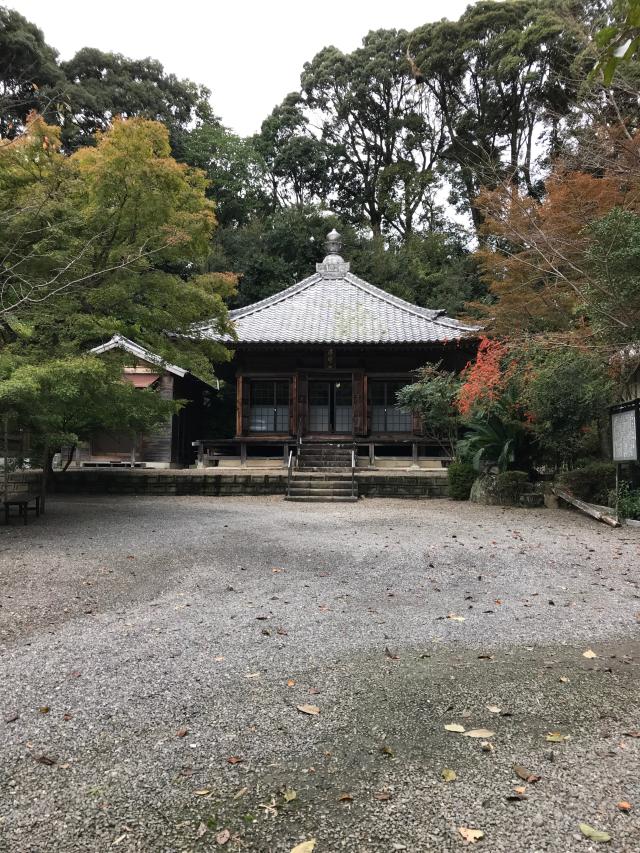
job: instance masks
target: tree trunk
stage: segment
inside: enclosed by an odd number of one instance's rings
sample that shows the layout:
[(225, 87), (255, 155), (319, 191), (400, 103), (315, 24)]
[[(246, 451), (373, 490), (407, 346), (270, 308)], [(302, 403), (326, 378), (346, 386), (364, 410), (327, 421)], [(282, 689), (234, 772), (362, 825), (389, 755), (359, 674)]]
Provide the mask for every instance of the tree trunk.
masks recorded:
[(74, 443), (71, 447), (69, 451), (67, 459), (63, 468), (63, 472), (66, 472), (71, 463), (73, 459), (74, 454), (77, 447), (77, 443)]

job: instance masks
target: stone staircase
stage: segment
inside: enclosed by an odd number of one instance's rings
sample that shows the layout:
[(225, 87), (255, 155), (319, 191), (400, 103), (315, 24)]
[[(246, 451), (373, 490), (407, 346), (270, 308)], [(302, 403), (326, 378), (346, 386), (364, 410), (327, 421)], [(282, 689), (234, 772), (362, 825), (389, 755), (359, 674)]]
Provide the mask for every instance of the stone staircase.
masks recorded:
[(358, 500), (357, 480), (352, 484), (351, 466), (352, 456), (352, 449), (350, 445), (330, 444), (304, 444), (299, 448), (298, 466), (293, 472), (285, 500), (303, 502), (354, 502)]

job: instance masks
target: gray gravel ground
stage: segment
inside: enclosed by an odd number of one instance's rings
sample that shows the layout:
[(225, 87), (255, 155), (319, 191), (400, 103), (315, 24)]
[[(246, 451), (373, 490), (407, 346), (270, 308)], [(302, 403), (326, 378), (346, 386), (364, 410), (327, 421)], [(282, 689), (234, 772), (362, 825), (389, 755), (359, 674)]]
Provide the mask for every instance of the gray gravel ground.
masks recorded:
[[(440, 501), (362, 501), (354, 505), (287, 504), (279, 498), (119, 498), (55, 499), (39, 523), (0, 529), (0, 851), (13, 851), (288, 851), (303, 840), (316, 838), (316, 851), (451, 851), (465, 848), (459, 826), (484, 830), (476, 849), (496, 852), (640, 851), (640, 531), (610, 529), (567, 511), (504, 510)], [(492, 751), (484, 751), (481, 740), (444, 730), (450, 722), (494, 731)], [(577, 828), (582, 821), (611, 834), (608, 846), (584, 838)], [(542, 778), (529, 784), (513, 773), (516, 762)], [(444, 767), (455, 769), (458, 779), (447, 784), (440, 776)], [(548, 731), (570, 736), (559, 744), (545, 741)], [(297, 711), (302, 703), (319, 707), (316, 717)], [(231, 838), (222, 846), (215, 838), (227, 829)], [(633, 804), (628, 814), (616, 807), (621, 800)], [(523, 785), (525, 800), (508, 799)], [(295, 789), (296, 798), (286, 802), (283, 790)]]

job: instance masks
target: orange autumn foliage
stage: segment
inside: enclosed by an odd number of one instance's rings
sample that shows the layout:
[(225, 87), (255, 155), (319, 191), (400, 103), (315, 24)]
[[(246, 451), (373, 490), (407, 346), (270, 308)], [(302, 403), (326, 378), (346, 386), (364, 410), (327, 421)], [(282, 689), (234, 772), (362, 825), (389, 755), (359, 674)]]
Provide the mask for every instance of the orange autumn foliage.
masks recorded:
[(507, 352), (506, 348), (501, 342), (483, 337), (479, 345), (476, 360), (468, 363), (461, 375), (463, 382), (458, 393), (457, 406), (458, 410), (463, 417), (468, 416), (474, 408), (481, 406), (485, 409), (500, 399), (504, 386), (505, 377), (502, 368), (502, 362)]
[(582, 316), (583, 295), (593, 284), (586, 254), (592, 240), (587, 227), (617, 207), (640, 213), (640, 169), (633, 159), (640, 147), (640, 132), (631, 146), (627, 140), (610, 139), (609, 158), (600, 172), (587, 173), (562, 162), (557, 162), (546, 182), (546, 194), (541, 202), (525, 194), (512, 184), (503, 184), (492, 190), (482, 190), (477, 202), (485, 217), (482, 232), (486, 243), (475, 253), (494, 301), (491, 305), (472, 303), (468, 306), (491, 333), (511, 336), (520, 332), (583, 331), (589, 320)]

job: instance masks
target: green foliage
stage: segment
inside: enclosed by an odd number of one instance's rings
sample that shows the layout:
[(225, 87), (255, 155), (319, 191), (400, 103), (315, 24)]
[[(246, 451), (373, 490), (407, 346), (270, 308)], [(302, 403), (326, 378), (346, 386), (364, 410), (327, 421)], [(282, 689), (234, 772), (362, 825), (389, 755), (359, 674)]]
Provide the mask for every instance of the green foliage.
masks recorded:
[(490, 414), (477, 414), (464, 424), (466, 429), (463, 438), (457, 443), (457, 453), (461, 458), (470, 460), (475, 470), (480, 472), (484, 468), (496, 466), (501, 473), (514, 466), (529, 466), (531, 461), (531, 450), (527, 435), (523, 424), (511, 418), (500, 404), (495, 404)]
[(612, 462), (594, 461), (583, 466), (561, 472), (559, 483), (576, 497), (586, 501), (606, 505), (609, 491), (615, 487), (615, 466)]
[(600, 54), (595, 70), (601, 72), (605, 86), (610, 86), (620, 64), (627, 62), (636, 57), (640, 48), (640, 0), (624, 0), (624, 2), (612, 4), (612, 9), (614, 16), (610, 22), (597, 33), (596, 41)]
[(333, 152), (323, 139), (319, 139), (311, 132), (302, 109), (303, 101), (298, 93), (290, 93), (281, 105), (277, 106), (262, 124), (260, 134), (254, 137), (253, 143), (265, 166), (267, 189), (271, 197), (272, 207), (284, 206), (291, 203), (301, 207), (327, 198), (331, 190), (330, 157)]
[(598, 422), (602, 419), (612, 395), (613, 385), (601, 358), (588, 351), (583, 351), (576, 348), (566, 348), (544, 352), (538, 351), (534, 354), (531, 367), (521, 391), (521, 401), (527, 414), (528, 428), (535, 441), (542, 460), (559, 467), (563, 464), (568, 464), (598, 447)]
[(528, 473), (524, 471), (511, 470), (499, 472), (496, 476), (496, 490), (499, 497), (507, 504), (517, 504), (529, 479)]
[(173, 154), (180, 157), (187, 131), (194, 122), (210, 121), (214, 118), (209, 102), (210, 91), (188, 80), (179, 80), (174, 74), (166, 74), (161, 63), (151, 58), (133, 60), (118, 54), (104, 52), (94, 48), (83, 48), (71, 60), (61, 63), (61, 69), (66, 77), (65, 98), (68, 105), (64, 115), (62, 136), (65, 146), (70, 150), (95, 143), (97, 133), (108, 129), (114, 117), (132, 118), (137, 117), (160, 121), (168, 128)]
[(428, 220), (437, 184), (436, 167), (445, 144), (444, 128), (437, 108), (424, 108), (423, 94), (411, 81), (406, 58), (406, 33), (389, 30), (371, 31), (363, 40), (363, 45), (348, 55), (333, 47), (326, 47), (304, 66), (301, 81), (307, 111), (321, 127), (322, 139), (331, 149), (332, 182), (336, 196), (331, 206), (350, 222), (370, 228), (375, 236), (385, 232), (406, 236)]
[(92, 146), (65, 158), (58, 149), (56, 130), (35, 118), (23, 136), (0, 150), (0, 253), (6, 260), (0, 271), (3, 346), (0, 352), (0, 411), (10, 412), (50, 445), (68, 436), (86, 437), (99, 424), (138, 431), (165, 418), (176, 406), (121, 382), (122, 359), (109, 367), (101, 360), (86, 357), (87, 350), (118, 332), (137, 341), (170, 362), (177, 363), (205, 379), (212, 378), (212, 361), (229, 358), (225, 346), (193, 334), (194, 324), (210, 317), (214, 330), (229, 330), (225, 299), (233, 294), (233, 278), (201, 272), (215, 223), (212, 204), (206, 199), (204, 174), (174, 160), (171, 156), (167, 129), (158, 123), (140, 119), (119, 121)]
[(447, 470), (448, 486), (448, 494), (451, 499), (464, 501), (469, 499), (470, 491), (477, 474), (474, 468), (470, 463), (465, 462), (454, 461), (449, 466)]
[(617, 207), (587, 228), (592, 241), (586, 253), (586, 265), (591, 274), (589, 284), (585, 291), (586, 301), (585, 308), (594, 329), (604, 340), (623, 343), (640, 338), (640, 215)]
[(60, 91), (64, 86), (64, 76), (57, 64), (57, 51), (46, 44), (42, 31), (14, 10), (0, 6), (0, 139), (12, 139), (22, 131), (28, 115), (33, 110), (41, 111), (60, 98)]
[(265, 208), (267, 201), (264, 189), (264, 165), (252, 140), (239, 137), (218, 123), (206, 123), (192, 130), (185, 139), (182, 156), (186, 162), (204, 171), (208, 179), (207, 196), (215, 200), (217, 217), (221, 228), (237, 228), (246, 224), (252, 217)]
[(442, 165), (453, 184), (453, 200), (471, 212), (475, 227), (481, 226), (482, 216), (474, 201), (481, 187), (493, 187), (501, 179), (524, 183), (531, 196), (539, 195), (541, 188), (536, 178), (533, 154), (543, 144), (550, 153), (557, 147), (559, 119), (570, 111), (576, 97), (576, 78), (572, 64), (585, 41), (581, 28), (574, 21), (575, 4), (550, 0), (522, 0), (504, 3), (482, 0), (468, 7), (458, 21), (443, 20), (420, 28), (412, 33), (409, 40), (426, 89), (435, 98), (447, 129), (447, 142)]
[(640, 489), (633, 489), (628, 482), (623, 482), (619, 484), (617, 495), (614, 489), (610, 494), (610, 506), (617, 506), (617, 510), (620, 517), (628, 519), (640, 520)]
[(416, 372), (416, 381), (399, 390), (397, 396), (398, 403), (402, 408), (411, 412), (421, 419), (423, 434), (432, 441), (440, 445), (447, 455), (453, 456), (460, 422), (456, 407), (456, 400), (460, 385), (460, 381), (455, 373), (442, 370), (439, 364), (425, 366)]
[(31, 431), (37, 442), (47, 442), (50, 448), (91, 438), (92, 432), (102, 428), (134, 433), (146, 431), (162, 422), (179, 408), (178, 402), (162, 400), (154, 391), (136, 389), (121, 379), (121, 365), (95, 357), (82, 356), (64, 359), (55, 359), (39, 364), (24, 364), (16, 368), (9, 377), (0, 382), (0, 411), (9, 413), (20, 426)]

